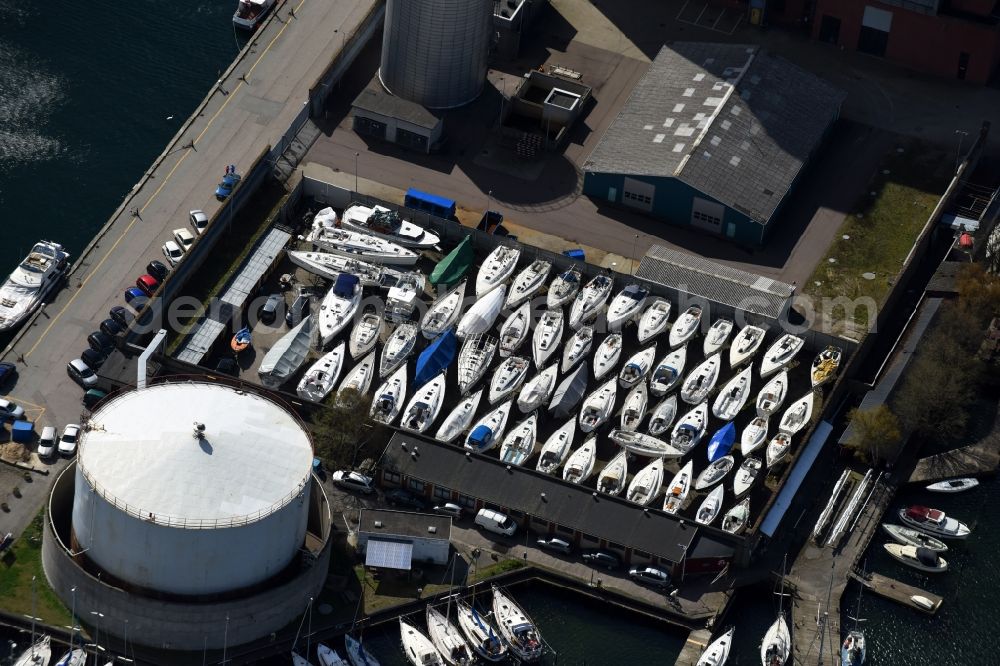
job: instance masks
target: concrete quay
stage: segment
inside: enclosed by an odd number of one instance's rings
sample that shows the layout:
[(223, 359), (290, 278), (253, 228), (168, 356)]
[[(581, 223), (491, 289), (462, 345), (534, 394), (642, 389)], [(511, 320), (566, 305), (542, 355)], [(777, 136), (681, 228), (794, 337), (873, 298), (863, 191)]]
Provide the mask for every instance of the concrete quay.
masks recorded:
[(1000, 443), (990, 440), (960, 448), (920, 459), (909, 479), (909, 483), (920, 483), (927, 484), (951, 478), (973, 476), (995, 472), (1000, 464)]

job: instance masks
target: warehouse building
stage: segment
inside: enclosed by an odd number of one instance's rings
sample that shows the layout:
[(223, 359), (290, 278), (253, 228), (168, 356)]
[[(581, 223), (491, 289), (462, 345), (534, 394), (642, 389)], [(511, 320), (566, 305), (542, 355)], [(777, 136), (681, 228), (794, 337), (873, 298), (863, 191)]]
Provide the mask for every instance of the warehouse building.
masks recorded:
[(362, 509), (360, 513), (357, 546), (359, 552), (365, 554), (365, 566), (409, 571), (413, 562), (419, 562), (442, 565), (447, 564), (450, 557), (451, 520), (450, 516), (425, 514), (390, 510)]
[(783, 203), (839, 115), (844, 93), (817, 77), (784, 60), (760, 51), (757, 46), (686, 42), (664, 47), (634, 90), (630, 98), (584, 165), (584, 193), (596, 199), (633, 209), (674, 224), (689, 226), (750, 246), (762, 246)]

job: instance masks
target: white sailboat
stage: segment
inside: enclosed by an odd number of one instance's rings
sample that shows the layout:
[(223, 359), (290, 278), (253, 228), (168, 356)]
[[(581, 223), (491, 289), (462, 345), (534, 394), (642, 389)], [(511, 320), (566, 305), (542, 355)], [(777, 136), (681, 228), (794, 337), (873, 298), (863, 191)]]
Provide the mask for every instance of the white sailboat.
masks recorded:
[(740, 534), (746, 526), (749, 520), (749, 498), (745, 498), (740, 502), (729, 509), (724, 516), (721, 526), (724, 531), (733, 534)]
[(501, 285), (485, 295), (477, 297), (478, 299), (460, 319), (455, 334), (461, 339), (483, 334), (490, 330), (496, 321), (501, 311), (506, 291), (505, 285)]
[(648, 341), (659, 335), (666, 329), (671, 311), (672, 307), (671, 302), (662, 298), (657, 298), (645, 310), (639, 319), (637, 337), (640, 345)]
[(468, 392), (484, 375), (492, 360), (497, 348), (497, 342), (495, 338), (483, 335), (478, 335), (465, 340), (460, 350), (458, 360), (458, 382), (461, 394)]
[(480, 298), (504, 283), (513, 273), (520, 257), (520, 249), (499, 245), (488, 255), (481, 265), (476, 278), (476, 297)]
[(728, 658), (730, 651), (735, 628), (731, 628), (707, 646), (697, 662), (696, 666), (724, 666)]
[(664, 511), (671, 514), (676, 514), (683, 506), (688, 496), (693, 479), (693, 461), (689, 460), (677, 473), (667, 487), (663, 508)]
[(384, 377), (392, 372), (406, 361), (414, 349), (419, 330), (415, 323), (405, 322), (398, 325), (389, 336), (383, 348), (380, 360), (379, 373), (380, 377)]
[(378, 661), (375, 658), (364, 646), (361, 642), (355, 639), (348, 633), (345, 637), (345, 649), (351, 666), (380, 666)]
[(658, 438), (650, 435), (617, 429), (613, 429), (607, 437), (626, 450), (638, 455), (648, 457), (674, 458), (683, 456), (685, 452)]
[(317, 656), (321, 665), (322, 666), (350, 666), (347, 660), (341, 658), (336, 651), (321, 643), (317, 647)]
[(40, 306), (47, 295), (63, 280), (69, 269), (68, 259), (69, 255), (60, 244), (49, 241), (39, 241), (0, 287), (0, 332), (8, 331), (21, 324)]
[(436, 234), (400, 217), (398, 213), (382, 206), (367, 207), (359, 204), (354, 204), (346, 209), (340, 221), (342, 227), (386, 239), (406, 247), (421, 249), (431, 249), (439, 244), (440, 239)]
[(504, 438), (500, 450), (500, 460), (505, 463), (520, 466), (534, 454), (537, 442), (537, 412), (532, 412), (529, 416), (511, 428)]
[(407, 405), (401, 420), (401, 427), (406, 430), (420, 434), (426, 431), (438, 416), (444, 399), (446, 388), (446, 371), (443, 371), (417, 390)]
[(543, 653), (543, 645), (541, 637), (535, 625), (528, 615), (503, 591), (493, 586), (493, 614), (501, 634), (509, 646), (510, 650), (522, 661), (531, 662), (539, 660)]
[(319, 337), (322, 345), (326, 346), (343, 330), (352, 322), (361, 302), (362, 289), (359, 280), (355, 275), (341, 274), (333, 286), (323, 298), (320, 304), (318, 316)]
[(648, 428), (649, 434), (653, 436), (659, 436), (667, 432), (671, 427), (677, 414), (677, 399), (676, 395), (670, 395), (654, 407), (650, 415), (650, 420)]
[(888, 523), (883, 523), (882, 528), (894, 541), (903, 545), (910, 545), (916, 547), (926, 548), (939, 553), (947, 552), (949, 548), (944, 542), (928, 534), (916, 529)]
[(788, 385), (788, 371), (782, 370), (769, 381), (762, 389), (758, 395), (756, 403), (756, 409), (758, 416), (766, 418), (775, 413), (782, 405), (786, 397)]
[(620, 358), (622, 351), (622, 336), (618, 333), (612, 333), (606, 337), (598, 347), (595, 353), (593, 370), (595, 379), (599, 380), (610, 371), (614, 369)]
[(801, 338), (790, 334), (785, 334), (772, 344), (765, 354), (760, 367), (760, 377), (766, 377), (789, 364), (803, 347), (805, 341)]
[(371, 235), (340, 228), (323, 226), (318, 227), (314, 224), (313, 230), (306, 236), (306, 240), (327, 252), (372, 263), (411, 266), (419, 260), (419, 254), (396, 243)]
[(585, 358), (590, 351), (593, 343), (594, 333), (593, 327), (589, 326), (583, 326), (570, 338), (565, 346), (562, 359), (561, 371), (565, 373), (572, 369), (576, 364)]
[(597, 489), (601, 492), (608, 494), (612, 496), (617, 496), (624, 489), (628, 471), (627, 464), (627, 451), (622, 450), (604, 467), (598, 477), (597, 484)]
[(713, 462), (700, 473), (695, 482), (695, 489), (700, 491), (708, 488), (722, 480), (735, 465), (735, 458), (731, 455), (726, 455)]
[(596, 437), (590, 437), (585, 443), (570, 455), (565, 464), (563, 471), (563, 480), (573, 483), (581, 484), (587, 480), (593, 472), (596, 460)]
[(637, 383), (644, 380), (651, 370), (655, 359), (656, 345), (654, 344), (637, 352), (627, 361), (619, 374), (619, 382), (623, 388), (631, 388)]
[(375, 392), (375, 398), (370, 408), (369, 416), (374, 420), (390, 426), (401, 411), (407, 388), (407, 367), (404, 362)]
[(583, 362), (559, 383), (552, 395), (548, 408), (555, 417), (560, 418), (567, 416), (572, 412), (583, 397), (586, 391), (588, 382), (588, 370), (587, 363)]
[(461, 307), (464, 301), (467, 282), (464, 280), (435, 301), (426, 312), (421, 322), (421, 329), (425, 339), (432, 340), (456, 323), (461, 313)]
[(651, 503), (659, 494), (663, 480), (663, 458), (656, 458), (634, 476), (628, 486), (626, 493), (626, 499), (637, 504), (645, 506)]
[(630, 284), (615, 296), (608, 307), (607, 316), (608, 329), (612, 331), (621, 330), (624, 326), (638, 317), (644, 306), (648, 296), (649, 290), (636, 284)]
[(307, 371), (298, 384), (296, 391), (299, 397), (317, 403), (321, 402), (333, 389), (339, 378), (346, 353), (346, 344), (342, 340), (335, 348), (318, 359)]
[(791, 435), (784, 432), (779, 432), (769, 442), (765, 452), (765, 461), (767, 467), (771, 467), (785, 458), (789, 451), (791, 446)]
[(288, 380), (301, 368), (311, 349), (315, 332), (314, 321), (313, 317), (305, 317), (301, 322), (276, 342), (264, 357), (258, 369), (258, 374), (262, 384), (269, 388), (278, 388)]
[(561, 309), (555, 310), (546, 310), (542, 315), (534, 331), (532, 349), (535, 365), (540, 369), (558, 348), (561, 342), (564, 326), (564, 318)]
[(581, 432), (589, 433), (601, 426), (609, 417), (613, 408), (617, 393), (617, 386), (613, 378), (592, 392), (584, 401), (579, 418)]
[(671, 348), (679, 346), (690, 340), (697, 332), (701, 322), (702, 308), (697, 305), (693, 305), (680, 315), (671, 328), (669, 335), (669, 344)]
[(14, 662), (14, 666), (48, 666), (51, 659), (51, 637), (45, 634), (36, 641), (34, 639), (28, 649), (23, 652), (18, 659)]
[(765, 634), (760, 653), (762, 666), (784, 666), (788, 659), (791, 649), (791, 643), (789, 631), (783, 610), (779, 610), (778, 617)]
[(429, 638), (446, 663), (452, 666), (471, 666), (475, 661), (473, 653), (459, 631), (445, 615), (428, 603), (426, 610), (426, 621)]
[(754, 417), (741, 434), (741, 453), (745, 456), (749, 455), (761, 446), (767, 441), (767, 437), (769, 424), (767, 418), (759, 417)]
[(569, 321), (571, 328), (576, 329), (596, 317), (604, 308), (612, 288), (612, 279), (606, 275), (598, 275), (588, 282), (577, 294), (571, 307)]
[(686, 453), (695, 447), (701, 440), (705, 433), (708, 416), (707, 404), (703, 402), (696, 406), (679, 419), (672, 432), (670, 442), (673, 447)]
[(336, 399), (336, 405), (343, 407), (348, 406), (353, 400), (353, 396), (349, 397), (353, 391), (355, 396), (361, 396), (367, 393), (371, 385), (375, 372), (376, 353), (372, 352), (348, 372), (338, 388)]
[(715, 386), (719, 375), (721, 360), (719, 354), (714, 354), (696, 367), (685, 380), (681, 389), (681, 399), (688, 404), (697, 404), (705, 400), (710, 392)]
[(502, 440), (513, 401), (507, 400), (478, 420), (465, 439), (464, 448), (481, 453), (493, 448)]
[(820, 352), (814, 360), (812, 364), (810, 376), (812, 387), (815, 388), (827, 382), (835, 376), (840, 364), (843, 352), (840, 347), (828, 346)]
[(755, 326), (747, 325), (736, 335), (730, 348), (730, 363), (731, 367), (736, 368), (747, 360), (751, 359), (761, 346), (765, 337), (765, 329)]
[(546, 306), (551, 309), (558, 308), (575, 298), (580, 288), (581, 278), (581, 274), (579, 270), (572, 268), (557, 276), (549, 287), (547, 295)]
[(571, 449), (576, 430), (576, 418), (569, 420), (549, 437), (541, 448), (539, 459), (536, 465), (538, 471), (547, 474), (552, 474), (564, 463)]
[(683, 345), (668, 352), (665, 356), (656, 366), (652, 373), (650, 380), (650, 391), (655, 396), (664, 395), (673, 389), (681, 379), (687, 359), (687, 346)]
[(517, 406), (522, 413), (527, 413), (539, 408), (548, 403), (554, 392), (558, 378), (557, 364), (553, 363), (523, 385), (517, 399)]
[(814, 403), (814, 393), (810, 390), (806, 395), (791, 404), (783, 415), (779, 424), (779, 430), (792, 435), (796, 434), (809, 424), (812, 414)]
[(509, 290), (505, 308), (510, 309), (517, 307), (520, 303), (528, 301), (537, 293), (544, 284), (552, 268), (552, 264), (548, 261), (537, 259), (521, 271), (514, 279)]
[(499, 635), (487, 618), (478, 613), (468, 604), (458, 599), (456, 606), (459, 627), (468, 642), (477, 654), (483, 659), (490, 662), (498, 662), (504, 660), (507, 655), (507, 648)]
[(716, 417), (724, 421), (732, 421), (743, 408), (749, 396), (752, 377), (752, 366), (748, 366), (738, 373), (723, 386), (713, 403), (712, 412)]
[(743, 461), (734, 477), (733, 483), (734, 495), (738, 497), (751, 488), (759, 475), (762, 468), (762, 463), (760, 459), (753, 457), (749, 457)]
[(370, 352), (376, 345), (382, 332), (383, 322), (381, 314), (375, 308), (364, 312), (353, 327), (350, 335), (348, 348), (352, 358), (356, 359)]
[(494, 372), (490, 383), (489, 396), (489, 403), (494, 404), (506, 398), (519, 389), (526, 377), (530, 364), (527, 359), (519, 356), (512, 356), (504, 360)]
[(435, 435), (436, 440), (446, 443), (451, 442), (471, 426), (483, 394), (483, 389), (480, 390), (466, 397), (457, 404), (445, 419)]
[(733, 331), (734, 325), (732, 321), (727, 319), (720, 319), (713, 322), (706, 335), (703, 344), (704, 355), (707, 357), (720, 351), (725, 345)]
[(401, 618), (399, 619), (401, 639), (404, 653), (412, 666), (445, 666), (444, 660), (429, 638), (420, 632), (416, 628)]
[(531, 311), (530, 302), (524, 302), (506, 318), (500, 329), (499, 340), (499, 346), (500, 356), (505, 358), (515, 353), (526, 340), (531, 329)]
[(708, 494), (699, 507), (696, 513), (695, 519), (698, 523), (710, 526), (719, 515), (724, 497), (724, 485), (718, 485), (712, 492)]
[(368, 263), (355, 258), (327, 252), (287, 251), (286, 253), (290, 261), (308, 272), (330, 280), (336, 280), (339, 274), (348, 273), (359, 277), (363, 286), (387, 288), (395, 284), (402, 274), (399, 270), (389, 268), (381, 264)]
[(85, 666), (87, 659), (87, 655), (84, 649), (74, 648), (67, 652), (57, 661), (55, 666)]
[(625, 431), (636, 431), (643, 419), (645, 415), (648, 403), (648, 390), (645, 383), (643, 382), (635, 386), (626, 397), (622, 408), (620, 420), (621, 424), (621, 429)]

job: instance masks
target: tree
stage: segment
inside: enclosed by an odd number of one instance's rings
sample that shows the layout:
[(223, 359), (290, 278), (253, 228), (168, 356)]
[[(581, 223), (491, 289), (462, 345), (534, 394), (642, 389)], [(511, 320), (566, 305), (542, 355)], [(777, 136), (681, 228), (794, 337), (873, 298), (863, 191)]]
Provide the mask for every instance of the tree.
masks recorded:
[(366, 399), (355, 391), (348, 390), (346, 395), (341, 394), (339, 403), (332, 406), (324, 406), (316, 412), (312, 420), (313, 442), (316, 454), (328, 468), (335, 469), (354, 465), (357, 452), (368, 438), (369, 433), (367, 425), (369, 406)]
[(902, 440), (899, 418), (885, 404), (866, 410), (855, 409), (850, 412), (851, 435), (845, 444), (859, 460), (874, 464), (880, 460), (887, 460), (895, 458)]

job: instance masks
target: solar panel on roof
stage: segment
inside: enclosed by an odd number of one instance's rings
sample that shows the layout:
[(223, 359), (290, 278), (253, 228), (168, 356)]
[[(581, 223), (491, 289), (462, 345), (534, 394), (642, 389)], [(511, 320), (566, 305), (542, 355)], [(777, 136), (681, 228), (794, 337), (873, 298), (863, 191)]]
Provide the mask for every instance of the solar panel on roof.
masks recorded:
[(410, 570), (412, 562), (412, 544), (408, 543), (369, 539), (366, 549), (366, 558), (365, 565), (369, 567), (386, 568), (401, 570)]

